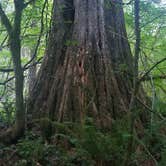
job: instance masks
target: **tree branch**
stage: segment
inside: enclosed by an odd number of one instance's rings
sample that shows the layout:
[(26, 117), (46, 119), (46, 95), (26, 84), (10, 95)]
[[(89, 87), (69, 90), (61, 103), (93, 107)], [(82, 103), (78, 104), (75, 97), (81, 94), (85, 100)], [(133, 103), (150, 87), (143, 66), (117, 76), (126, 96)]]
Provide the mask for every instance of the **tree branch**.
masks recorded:
[[(42, 57), (38, 59), (35, 63), (31, 64), (28, 65), (23, 67), (23, 71), (24, 71), (35, 65), (40, 64), (42, 59), (44, 58)], [(5, 72), (9, 73), (10, 72), (14, 72), (14, 69), (12, 68), (0, 68), (0, 72)]]
[(137, 97), (138, 98), (136, 98), (138, 102), (146, 108), (146, 110), (147, 110), (152, 113), (156, 114), (159, 118), (163, 120), (164, 118), (163, 119), (162, 115), (157, 112), (156, 112), (153, 110), (142, 101)]
[(0, 68), (0, 72), (8, 72), (6, 73), (13, 72), (15, 70), (13, 69), (7, 68), (9, 69), (4, 68)]
[(26, 68), (35, 58), (37, 54), (39, 46), (40, 46), (41, 39), (43, 34), (44, 28), (44, 13), (46, 5), (48, 0), (45, 0), (44, 5), (43, 3), (43, 7), (41, 13), (41, 27), (39, 36), (37, 42), (34, 53), (32, 57), (27, 63), (28, 64), (25, 64), (24, 68)]
[(9, 82), (15, 78), (14, 76), (10, 78), (3, 82), (0, 82), (0, 85), (5, 85)]
[(161, 63), (165, 61), (166, 61), (166, 57), (162, 59), (156, 63), (147, 71), (146, 72), (139, 80), (139, 82), (143, 81), (154, 68)]
[(2, 24), (4, 25), (9, 35), (11, 33), (12, 27), (12, 26), (9, 19), (8, 18), (6, 14), (2, 8), (1, 2), (0, 5), (0, 15)]
[(25, 8), (30, 4), (36, 1), (37, 0), (30, 0), (24, 4), (24, 8)]
[[(166, 75), (154, 75), (156, 76), (152, 76), (153, 81), (154, 80), (161, 79), (166, 79)], [(149, 76), (147, 76), (143, 78), (142, 81), (150, 81), (151, 79), (151, 77)]]

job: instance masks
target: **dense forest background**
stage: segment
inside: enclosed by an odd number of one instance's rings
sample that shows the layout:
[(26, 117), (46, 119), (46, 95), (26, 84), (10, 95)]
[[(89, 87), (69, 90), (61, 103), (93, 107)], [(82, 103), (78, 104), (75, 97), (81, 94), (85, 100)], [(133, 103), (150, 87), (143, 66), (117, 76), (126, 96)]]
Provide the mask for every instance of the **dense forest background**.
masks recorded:
[(91, 166), (95, 165), (100, 166), (126, 166), (166, 166), (166, 160), (166, 45), (166, 2), (159, 0), (133, 0), (129, 1), (101, 0), (53, 0), (0, 0), (0, 120), (0, 166), (20, 165), (49, 166), (59, 165), (66, 166)]

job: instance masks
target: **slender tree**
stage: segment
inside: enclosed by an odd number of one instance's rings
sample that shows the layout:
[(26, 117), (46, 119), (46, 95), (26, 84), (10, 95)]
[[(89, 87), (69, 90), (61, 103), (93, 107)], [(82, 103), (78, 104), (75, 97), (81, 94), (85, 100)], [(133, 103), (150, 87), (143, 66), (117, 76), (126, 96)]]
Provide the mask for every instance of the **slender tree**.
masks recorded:
[(5, 132), (0, 135), (0, 141), (6, 142), (8, 143), (17, 140), (17, 138), (23, 135), (25, 127), (25, 110), (24, 106), (23, 89), (24, 80), (23, 69), (21, 65), (21, 41), (20, 37), (21, 33), (21, 23), (23, 10), (31, 1), (25, 3), (24, 0), (14, 0), (14, 6), (15, 8), (14, 19), (13, 23), (10, 21), (7, 15), (3, 9), (1, 3), (0, 4), (0, 16), (2, 24), (4, 25), (7, 31), (9, 38), (9, 46), (11, 53), (13, 62), (14, 70), (13, 68), (15, 79), (15, 89), (16, 109), (16, 118), (14, 126)]

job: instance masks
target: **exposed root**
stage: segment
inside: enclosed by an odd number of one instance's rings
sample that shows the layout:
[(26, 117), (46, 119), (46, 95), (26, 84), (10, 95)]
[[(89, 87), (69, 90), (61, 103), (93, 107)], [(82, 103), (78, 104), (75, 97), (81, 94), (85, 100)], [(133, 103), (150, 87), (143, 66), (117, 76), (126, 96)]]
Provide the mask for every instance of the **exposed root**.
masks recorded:
[(15, 126), (14, 126), (10, 128), (5, 131), (3, 131), (0, 135), (0, 143), (5, 144), (9, 144), (16, 143), (18, 139), (22, 136), (23, 136), (24, 132), (24, 130), (23, 129), (19, 129)]

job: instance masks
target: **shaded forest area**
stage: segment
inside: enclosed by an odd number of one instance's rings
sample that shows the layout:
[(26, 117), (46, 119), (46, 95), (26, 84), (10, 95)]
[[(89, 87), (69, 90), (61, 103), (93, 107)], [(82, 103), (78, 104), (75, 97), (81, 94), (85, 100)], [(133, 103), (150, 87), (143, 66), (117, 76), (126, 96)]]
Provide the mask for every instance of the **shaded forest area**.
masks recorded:
[(120, 166), (166, 166), (166, 161), (166, 44), (166, 0), (39, 0), (0, 0), (0, 166)]

